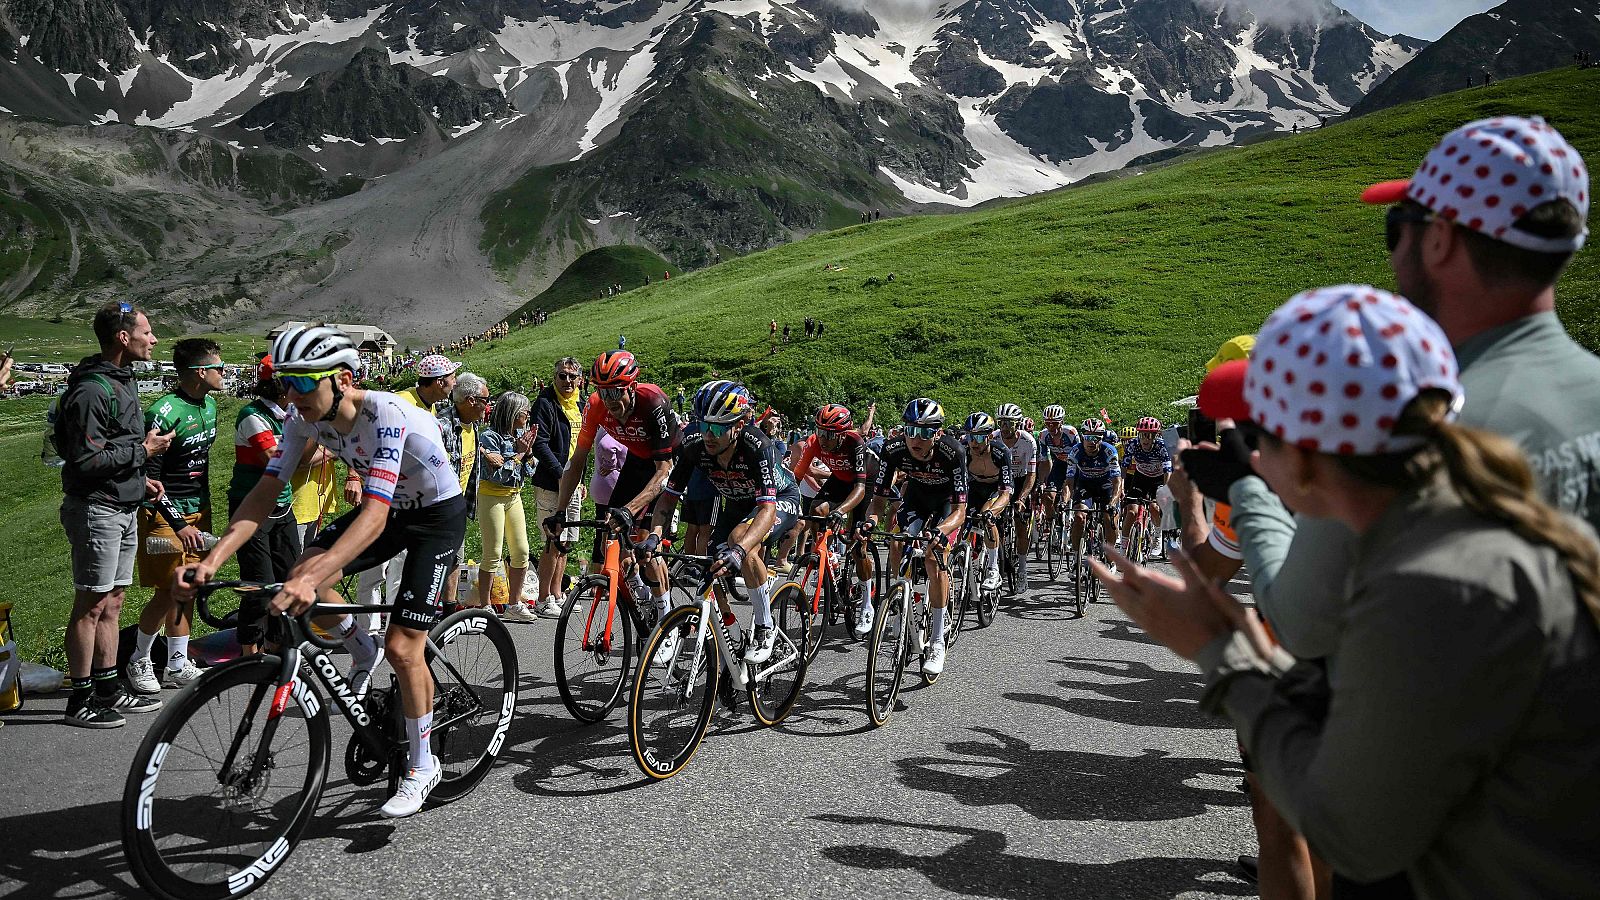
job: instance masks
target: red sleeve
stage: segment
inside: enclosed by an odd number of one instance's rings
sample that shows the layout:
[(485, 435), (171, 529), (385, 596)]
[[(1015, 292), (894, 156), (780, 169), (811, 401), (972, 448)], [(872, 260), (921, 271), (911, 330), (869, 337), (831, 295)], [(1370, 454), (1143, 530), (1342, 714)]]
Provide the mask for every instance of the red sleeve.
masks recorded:
[(586, 453), (591, 450), (598, 430), (603, 424), (607, 414), (603, 404), (596, 393), (589, 398), (577, 440), (577, 451)]
[(816, 435), (811, 435), (801, 445), (801, 452), (791, 465), (791, 474), (797, 479), (803, 479), (809, 472), (809, 464), (816, 455)]

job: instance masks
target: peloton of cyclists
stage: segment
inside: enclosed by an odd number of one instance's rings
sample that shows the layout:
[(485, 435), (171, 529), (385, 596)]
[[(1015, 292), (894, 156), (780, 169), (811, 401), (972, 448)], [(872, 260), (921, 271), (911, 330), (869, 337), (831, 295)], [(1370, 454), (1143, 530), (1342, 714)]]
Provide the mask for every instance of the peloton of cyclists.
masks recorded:
[[(1013, 497), (1014, 479), (1010, 451), (997, 436), (997, 421), (987, 413), (979, 411), (970, 415), (964, 424), (963, 439), (966, 446), (969, 484), (968, 508), (976, 513), (998, 516), (1005, 513)], [(1001, 578), (999, 567), (999, 530), (995, 521), (990, 521), (983, 532), (984, 564), (981, 586), (986, 592), (999, 588)]]

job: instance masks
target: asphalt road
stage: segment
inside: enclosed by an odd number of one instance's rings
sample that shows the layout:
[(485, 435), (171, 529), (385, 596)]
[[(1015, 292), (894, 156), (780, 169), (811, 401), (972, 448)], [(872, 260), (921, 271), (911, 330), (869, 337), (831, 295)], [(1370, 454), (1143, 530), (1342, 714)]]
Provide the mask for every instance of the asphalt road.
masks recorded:
[[(1169, 898), (1254, 896), (1233, 868), (1238, 854), (1255, 852), (1233, 733), (1196, 709), (1201, 679), (1190, 666), (1151, 642), (1108, 602), (1075, 619), (1062, 584), (1048, 584), (1035, 563), (1031, 592), (1006, 604), (991, 628), (963, 633), (937, 686), (925, 687), (909, 672), (901, 707), (883, 729), (870, 729), (864, 709), (864, 645), (825, 644), (792, 717), (778, 728), (760, 729), (743, 705), (738, 713), (719, 712), (697, 756), (680, 776), (663, 783), (646, 782), (632, 761), (623, 717), (584, 728), (567, 716), (552, 681), (552, 621), (513, 626), (523, 675), (520, 705), (501, 763), (469, 797), (396, 823), (377, 816), (384, 786), (357, 788), (345, 781), (339, 761), (347, 729), (337, 720), (331, 779), (308, 837), (257, 897), (822, 897)], [(0, 896), (80, 898), (137, 895), (118, 837), (119, 796), (132, 754), (152, 716), (112, 732), (84, 732), (56, 724), (65, 697), (35, 698), (0, 729)]]

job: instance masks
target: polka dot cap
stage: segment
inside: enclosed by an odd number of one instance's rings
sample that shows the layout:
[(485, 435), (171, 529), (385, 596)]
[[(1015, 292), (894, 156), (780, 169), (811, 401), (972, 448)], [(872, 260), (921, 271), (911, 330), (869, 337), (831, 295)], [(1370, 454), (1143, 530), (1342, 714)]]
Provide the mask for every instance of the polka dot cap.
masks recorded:
[(1587, 222), (1590, 198), (1588, 172), (1577, 150), (1541, 118), (1506, 117), (1471, 122), (1446, 135), (1427, 155), (1407, 186), (1405, 196), (1439, 215), (1478, 232), (1526, 250), (1550, 253), (1575, 252), (1583, 246), (1588, 229), (1573, 238), (1544, 238), (1513, 228), (1513, 223), (1536, 206), (1562, 197), (1572, 203)]
[(1416, 437), (1395, 438), (1390, 432), (1402, 408), (1425, 388), (1447, 389), (1458, 401), (1462, 395), (1455, 357), (1440, 327), (1405, 300), (1378, 288), (1362, 285), (1343, 285), (1306, 291), (1283, 304), (1263, 325), (1245, 378), (1244, 398), (1256, 423), (1284, 441), (1317, 452), (1342, 455), (1373, 455), (1408, 450), (1420, 443)]

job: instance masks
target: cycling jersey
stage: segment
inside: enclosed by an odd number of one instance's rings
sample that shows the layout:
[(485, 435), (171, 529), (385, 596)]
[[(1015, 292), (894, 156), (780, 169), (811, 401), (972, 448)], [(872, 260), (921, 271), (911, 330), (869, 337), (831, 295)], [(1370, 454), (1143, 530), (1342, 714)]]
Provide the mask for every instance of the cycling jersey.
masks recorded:
[(692, 434), (684, 440), (663, 490), (673, 497), (681, 497), (695, 471), (703, 472), (720, 497), (730, 501), (751, 501), (763, 503), (776, 503), (780, 495), (793, 495), (797, 503), (799, 492), (796, 482), (778, 463), (773, 443), (754, 425), (746, 423), (735, 440), (729, 461), (725, 464), (705, 447), (704, 433)]
[(160, 433), (174, 432), (172, 442), (166, 452), (148, 459), (145, 466), (145, 475), (163, 483), (167, 500), (183, 515), (190, 516), (210, 506), (209, 468), (210, 449), (217, 433), (217, 401), (208, 395), (201, 401), (193, 400), (178, 390), (157, 398), (145, 415), (145, 430), (156, 428)]
[(874, 489), (877, 496), (888, 496), (896, 472), (904, 472), (906, 476), (904, 499), (907, 504), (926, 510), (936, 503), (966, 503), (968, 490), (968, 475), (965, 449), (952, 434), (945, 432), (936, 440), (928, 459), (917, 459), (911, 452), (904, 436), (896, 437), (885, 443)]
[[(288, 412), (271, 400), (257, 398), (240, 409), (236, 417), (234, 441), (235, 462), (228, 494), (230, 501), (235, 504), (242, 501), (259, 480), (277, 449)], [(279, 507), (292, 503), (292, 486), (285, 480), (283, 489), (276, 501)]]
[(1079, 445), (1080, 441), (1064, 429), (1059, 430), (1054, 435), (1047, 429), (1040, 432), (1037, 438), (1041, 455), (1047, 455), (1059, 462), (1067, 462), (1072, 448)]
[(338, 457), (364, 480), (364, 493), (397, 509), (420, 509), (462, 494), (459, 477), (451, 466), (436, 418), (392, 393), (367, 390), (350, 434), (341, 434), (328, 422), (306, 422), (295, 409), (291, 409), (277, 453), (268, 464), (265, 474), (287, 482), (297, 467), (308, 439), (312, 439)]
[(844, 433), (836, 448), (831, 450), (823, 447), (820, 434), (812, 434), (800, 444), (800, 452), (792, 467), (792, 473), (797, 478), (808, 472), (812, 460), (817, 459), (827, 466), (832, 479), (850, 483), (867, 478), (867, 460), (868, 452), (865, 440), (857, 432), (849, 431)]
[(1136, 472), (1144, 476), (1157, 477), (1172, 471), (1172, 459), (1166, 443), (1158, 436), (1148, 451), (1144, 449), (1141, 442), (1137, 439), (1127, 444), (1122, 454), (1127, 463), (1123, 466), (1131, 473)]
[(619, 422), (609, 413), (597, 393), (589, 398), (577, 444), (579, 452), (587, 452), (592, 448), (598, 429), (603, 428), (626, 447), (631, 457), (657, 461), (671, 458), (680, 441), (680, 431), (668, 397), (660, 388), (652, 384), (636, 384), (634, 404), (625, 421)]
[(1084, 444), (1080, 443), (1070, 451), (1067, 462), (1069, 470), (1067, 476), (1076, 482), (1097, 481), (1105, 481), (1122, 477), (1116, 448), (1103, 442), (1099, 452), (1090, 456)]
[(1034, 436), (1026, 431), (1019, 429), (1015, 440), (1007, 441), (1002, 434), (999, 441), (1011, 452), (1012, 472), (1015, 484), (1020, 486), (1027, 476), (1036, 472), (1038, 464), (1046, 458), (1047, 454)]
[(1004, 485), (1009, 489), (1013, 483), (1013, 471), (1010, 450), (999, 441), (991, 439), (987, 444), (987, 454), (981, 444), (976, 450), (971, 444), (967, 444), (969, 486), (981, 483), (987, 485)]

